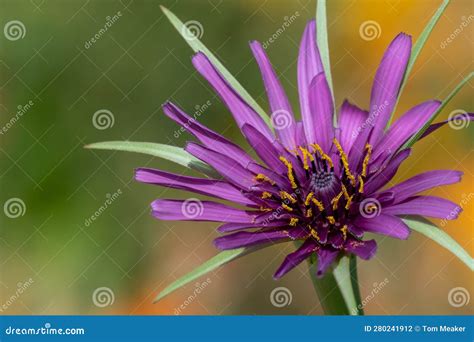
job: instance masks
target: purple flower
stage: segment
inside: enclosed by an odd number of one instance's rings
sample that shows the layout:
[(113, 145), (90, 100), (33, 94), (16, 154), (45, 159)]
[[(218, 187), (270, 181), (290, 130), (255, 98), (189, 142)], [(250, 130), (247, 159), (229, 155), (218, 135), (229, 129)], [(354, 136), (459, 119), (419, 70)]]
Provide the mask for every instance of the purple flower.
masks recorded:
[[(440, 102), (435, 100), (426, 101), (410, 109), (385, 132), (386, 127), (395, 105), (411, 52), (411, 37), (402, 33), (395, 38), (387, 49), (376, 73), (370, 99), (370, 110), (366, 112), (345, 100), (339, 111), (337, 127), (333, 127), (334, 104), (315, 41), (315, 22), (311, 20), (307, 25), (302, 38), (298, 60), (298, 84), (301, 121), (295, 119), (292, 108), (264, 50), (258, 42), (251, 42), (250, 46), (260, 69), (268, 97), (274, 133), (260, 116), (232, 88), (203, 53), (197, 53), (192, 61), (198, 71), (212, 86), (229, 109), (246, 139), (260, 159), (256, 160), (240, 147), (194, 120), (175, 104), (168, 102), (163, 107), (165, 114), (192, 133), (201, 143), (189, 142), (185, 150), (212, 167), (222, 176), (218, 179), (188, 177), (152, 169), (137, 168), (136, 179), (141, 182), (176, 188), (229, 201), (240, 207), (209, 201), (158, 199), (151, 204), (155, 218), (166, 220), (186, 220), (222, 222), (218, 231), (226, 234), (215, 240), (215, 245), (222, 250), (264, 245), (297, 240), (301, 242), (297, 249), (286, 257), (273, 277), (280, 278), (307, 258), (316, 255), (318, 260), (318, 275), (322, 275), (339, 256), (354, 254), (365, 260), (373, 257), (377, 248), (375, 240), (364, 240), (364, 233), (369, 232), (406, 240), (411, 232), (400, 217), (406, 215), (421, 215), (430, 217), (455, 219), (461, 210), (458, 205), (442, 198), (420, 195), (424, 190), (461, 181), (462, 172), (443, 170), (425, 172), (395, 185), (391, 181), (401, 164), (410, 155), (410, 149), (403, 149), (404, 144), (421, 129), (440, 106)], [(439, 124), (429, 129), (427, 135), (443, 124)]]

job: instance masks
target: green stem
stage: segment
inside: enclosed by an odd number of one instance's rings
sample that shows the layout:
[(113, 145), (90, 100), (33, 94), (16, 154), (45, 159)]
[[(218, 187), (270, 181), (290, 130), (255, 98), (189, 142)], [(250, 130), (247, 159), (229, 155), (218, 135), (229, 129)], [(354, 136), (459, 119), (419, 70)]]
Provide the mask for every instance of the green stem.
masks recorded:
[(314, 286), (324, 311), (326, 315), (363, 315), (357, 276), (357, 259), (353, 256), (341, 258), (338, 264), (332, 272), (329, 272), (321, 278), (316, 278), (317, 266), (317, 262), (310, 262), (310, 271)]

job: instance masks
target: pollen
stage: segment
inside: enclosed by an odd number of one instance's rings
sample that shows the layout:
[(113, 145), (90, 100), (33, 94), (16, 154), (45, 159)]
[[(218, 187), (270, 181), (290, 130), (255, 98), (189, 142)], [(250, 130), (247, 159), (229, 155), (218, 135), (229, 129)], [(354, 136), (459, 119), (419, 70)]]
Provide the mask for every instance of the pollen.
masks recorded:
[(347, 233), (348, 227), (349, 226), (345, 225), (341, 228), (341, 231), (343, 235), (344, 240), (346, 240), (347, 236)]
[(293, 208), (292, 208), (287, 205), (283, 203), (281, 206), (286, 210), (290, 212), (293, 211)]
[(255, 180), (258, 181), (263, 182), (265, 181), (271, 184), (271, 185), (275, 185), (276, 183), (272, 180), (266, 176), (262, 174), (258, 174), (255, 176)]
[(262, 200), (263, 199), (271, 198), (272, 197), (271, 193), (270, 193), (266, 191), (264, 191), (261, 196)]
[(342, 190), (338, 195), (334, 197), (331, 201), (332, 206), (333, 210), (336, 210), (338, 206), (338, 203), (343, 194)]
[(359, 175), (358, 177), (359, 183), (359, 187), (358, 191), (359, 193), (363, 193), (364, 191), (364, 184), (363, 177)]
[(323, 202), (321, 202), (315, 198), (312, 198), (312, 202), (316, 205), (321, 212), (324, 211), (324, 205), (321, 203)]
[(278, 158), (284, 163), (288, 170), (287, 175), (291, 185), (293, 189), (296, 189), (297, 187), (297, 183), (296, 185), (295, 178), (293, 172), (293, 166), (285, 157), (281, 156)]
[(303, 156), (303, 166), (305, 170), (308, 170), (309, 168), (308, 160), (310, 161), (314, 161), (314, 157), (312, 155), (307, 149), (300, 146), (299, 148)]
[(330, 224), (335, 224), (335, 222), (336, 222), (334, 217), (332, 216), (327, 216), (327, 219)]
[(362, 174), (363, 178), (367, 176), (367, 170), (370, 159), (372, 152), (372, 147), (370, 144), (366, 144), (365, 148), (367, 151), (367, 152), (363, 161), (362, 170), (361, 174)]
[(282, 200), (286, 200), (285, 199), (289, 201), (294, 204), (294, 203), (298, 202), (297, 201), (292, 195), (285, 191), (280, 191), (280, 196)]
[(315, 238), (319, 243), (320, 239), (320, 238), (317, 232), (313, 228), (309, 227), (310, 228), (310, 232), (313, 238)]
[(336, 138), (335, 139), (334, 137), (333, 142), (337, 149), (339, 153), (347, 178), (350, 179), (352, 185), (355, 185), (355, 178), (353, 174), (351, 172), (349, 167), (348, 158), (342, 147), (339, 142)]
[(312, 144), (310, 145), (314, 148), (315, 152), (318, 152), (323, 160), (326, 160), (331, 168), (333, 168), (334, 167), (332, 159), (325, 153), (323, 151), (321, 147), (317, 144)]
[(298, 224), (299, 219), (294, 217), (290, 219), (290, 221), (289, 225), (292, 226), (296, 226), (297, 222)]

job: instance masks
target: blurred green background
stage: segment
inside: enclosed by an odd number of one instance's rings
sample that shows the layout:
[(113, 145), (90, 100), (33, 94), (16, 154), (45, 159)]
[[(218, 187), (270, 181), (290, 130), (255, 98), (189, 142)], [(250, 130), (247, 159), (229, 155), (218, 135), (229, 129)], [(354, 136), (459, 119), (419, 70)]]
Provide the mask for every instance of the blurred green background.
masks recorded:
[[(266, 48), (296, 110), (298, 103), (296, 84), (296, 62), (299, 40), (306, 22), (314, 17), (315, 1), (129, 0), (118, 1), (96, 0), (0, 0), (0, 28), (15, 20), (22, 23), (20, 38), (5, 30), (0, 36), (0, 157), (0, 205), (17, 198), (25, 205), (18, 216), (1, 212), (0, 255), (0, 306), (2, 314), (174, 314), (181, 306), (180, 314), (322, 314), (304, 264), (276, 283), (271, 276), (292, 246), (278, 246), (244, 257), (209, 275), (209, 285), (189, 303), (197, 284), (190, 284), (154, 306), (151, 301), (160, 289), (216, 253), (212, 242), (217, 224), (156, 221), (149, 213), (149, 203), (158, 197), (186, 198), (189, 194), (136, 183), (132, 178), (134, 167), (146, 166), (192, 174), (172, 164), (142, 155), (86, 150), (82, 146), (92, 142), (112, 140), (150, 141), (182, 146), (191, 137), (161, 113), (161, 103), (170, 98), (191, 113), (210, 103), (198, 120), (246, 146), (229, 113), (190, 64), (191, 50), (163, 15), (158, 5), (165, 5), (184, 21), (194, 20), (202, 25), (201, 39), (266, 109), (266, 98), (257, 68), (247, 44), (252, 39), (266, 42), (293, 16), (297, 18)], [(381, 238), (377, 258), (359, 264), (362, 298), (369, 298), (374, 287), (387, 279), (387, 285), (366, 303), (367, 314), (470, 314), (472, 305), (450, 306), (447, 293), (458, 286), (473, 294), (473, 277), (466, 267), (441, 247), (414, 233), (407, 242)], [(367, 109), (373, 75), (386, 47), (400, 30), (417, 37), (441, 1), (329, 1), (328, 16), (332, 69), (338, 107), (345, 97)], [(472, 70), (473, 32), (472, 1), (454, 1), (445, 12), (416, 64), (396, 114), (430, 98), (444, 98), (457, 83)], [(458, 169), (465, 172), (464, 183), (433, 191), (456, 202), (473, 196), (472, 128), (456, 130), (446, 127), (417, 145), (413, 155), (396, 176), (401, 180), (428, 169)], [(474, 207), (469, 199), (460, 219), (442, 227), (472, 254)], [(454, 110), (472, 110), (472, 83), (467, 85), (443, 112), (443, 120)], [(270, 292), (280, 285), (291, 290), (292, 303), (279, 309), (271, 304)], [(113, 120), (100, 130), (93, 123), (93, 114), (106, 109)], [(362, 36), (359, 29), (366, 21), (376, 21), (374, 37)], [(85, 222), (109, 199), (114, 200), (90, 225)], [(93, 44), (87, 43), (111, 20), (113, 24)], [(443, 44), (460, 26), (464, 27), (449, 44)], [(106, 287), (102, 303), (96, 296)]]

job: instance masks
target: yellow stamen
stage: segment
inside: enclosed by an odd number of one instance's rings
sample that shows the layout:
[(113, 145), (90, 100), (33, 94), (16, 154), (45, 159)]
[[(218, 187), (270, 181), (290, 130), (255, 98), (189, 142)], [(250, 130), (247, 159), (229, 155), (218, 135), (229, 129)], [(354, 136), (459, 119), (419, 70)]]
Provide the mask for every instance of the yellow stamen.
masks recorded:
[(350, 171), (348, 160), (348, 158), (342, 147), (339, 142), (335, 137), (333, 140), (333, 142), (337, 149), (339, 153), (345, 172), (346, 175), (353, 185), (355, 184), (355, 178)]
[(365, 147), (365, 148), (367, 151), (367, 152), (363, 161), (362, 169), (362, 173), (361, 171), (363, 177), (366, 177), (367, 173), (367, 169), (368, 165), (372, 152), (372, 147), (371, 145), (367, 143)]
[(291, 212), (292, 210), (293, 212), (293, 208), (292, 208), (285, 204), (280, 205), (286, 210)]
[(291, 218), (290, 221), (289, 225), (292, 226), (296, 226), (297, 222), (298, 224), (299, 219), (297, 218)]
[(341, 228), (341, 232), (343, 233), (343, 237), (345, 241), (347, 237), (347, 233), (348, 227), (349, 226), (345, 225)]
[(315, 230), (310, 227), (310, 232), (313, 237), (314, 237), (319, 243), (320, 239), (316, 231), (317, 230)]
[(342, 185), (342, 191), (346, 200), (349, 200), (350, 197), (346, 188), (343, 183)]
[(270, 208), (260, 207), (260, 209), (259, 207), (260, 211), (263, 211), (268, 212), (273, 210)]
[(293, 189), (296, 189), (297, 187), (293, 173), (293, 166), (285, 157), (281, 156), (278, 158), (284, 163), (288, 170), (288, 171), (287, 175)]
[(266, 176), (262, 174), (258, 174), (255, 176), (255, 180), (257, 181), (261, 181), (261, 182), (265, 181), (271, 183), (269, 184), (275, 185), (276, 183), (272, 180), (270, 179)]
[(330, 224), (335, 224), (335, 218), (332, 216), (327, 216), (327, 220), (328, 220)]
[(347, 200), (347, 204), (346, 202), (345, 209), (348, 210), (349, 210), (350, 207), (352, 202), (353, 196), (354, 195), (350, 196)]
[(359, 187), (358, 191), (359, 193), (363, 193), (364, 191), (364, 182), (362, 176), (359, 175), (358, 177), (359, 181)]
[(292, 195), (284, 191), (280, 191), (280, 196), (282, 200), (288, 199), (286, 200), (288, 200), (292, 203), (296, 203), (297, 201)]
[(325, 153), (323, 151), (321, 147), (317, 144), (311, 144), (315, 151), (319, 153), (322, 159), (327, 161), (331, 168), (333, 168), (334, 167), (332, 159)]
[(307, 206), (310, 204), (311, 198), (315, 195), (313, 194), (315, 193), (311, 192), (307, 195), (305, 202), (305, 206)]
[(309, 168), (308, 160), (310, 161), (314, 161), (314, 157), (312, 155), (307, 149), (300, 146), (299, 148), (301, 152), (303, 155), (303, 165), (305, 170), (308, 170)]
[(342, 190), (338, 195), (331, 200), (331, 202), (333, 210), (336, 210), (337, 209), (339, 200), (343, 194)]
[(272, 197), (271, 193), (264, 191), (261, 196), (262, 200), (263, 199), (271, 198)]
[(312, 198), (312, 202), (316, 205), (321, 212), (324, 211), (324, 204), (323, 206), (322, 202), (318, 201), (316, 198)]
[(309, 218), (313, 216), (312, 208), (308, 208), (310, 209), (307, 209), (306, 213), (306, 217)]

